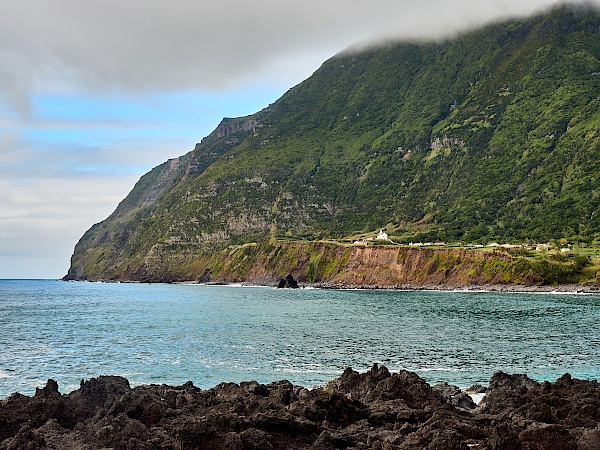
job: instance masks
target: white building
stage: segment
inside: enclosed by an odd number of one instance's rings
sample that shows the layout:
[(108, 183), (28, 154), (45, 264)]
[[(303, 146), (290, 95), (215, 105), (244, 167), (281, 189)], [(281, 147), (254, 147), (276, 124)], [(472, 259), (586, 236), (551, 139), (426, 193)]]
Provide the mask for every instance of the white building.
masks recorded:
[(377, 237), (377, 240), (388, 240), (388, 234), (386, 233), (382, 230), (381, 229)]

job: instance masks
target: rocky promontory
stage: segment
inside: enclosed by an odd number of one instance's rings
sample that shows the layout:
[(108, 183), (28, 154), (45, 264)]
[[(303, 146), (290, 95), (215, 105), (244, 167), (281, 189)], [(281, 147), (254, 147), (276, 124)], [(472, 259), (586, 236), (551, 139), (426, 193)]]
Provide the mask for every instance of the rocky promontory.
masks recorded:
[[(329, 58), (310, 76), (263, 109), (244, 117), (226, 118), (187, 154), (168, 160), (144, 175), (108, 218), (92, 226), (76, 244), (66, 279), (165, 282), (207, 280), (217, 282), (277, 282), (289, 273), (301, 283), (321, 281), (360, 286), (501, 284), (544, 285), (587, 282), (600, 286), (600, 268), (587, 263), (586, 256), (597, 257), (600, 234), (598, 181), (600, 174), (598, 127), (600, 123), (600, 12), (596, 2), (549, 2), (557, 6), (530, 17), (515, 18), (434, 41), (386, 41), (385, 45), (358, 46)], [(444, 242), (475, 247), (492, 243), (493, 253), (451, 248), (432, 253), (430, 247)], [(533, 244), (557, 244), (556, 254), (544, 259)], [(387, 249), (375, 244), (422, 243), (424, 248)], [(347, 243), (347, 247), (321, 244), (321, 240)], [(507, 244), (514, 255), (506, 255), (501, 245)], [(583, 245), (586, 253), (578, 256), (574, 249)]]
[(337, 379), (323, 387), (308, 389), (283, 381), (265, 384), (255, 382), (223, 383), (209, 390), (199, 389), (189, 382), (181, 386), (151, 385), (131, 388), (127, 380), (121, 377), (105, 376), (81, 382), (81, 388), (68, 394), (61, 394), (55, 381), (51, 380), (31, 398), (17, 393), (0, 402), (0, 449), (270, 449), (465, 449), (600, 449), (600, 386), (598, 382), (573, 379), (567, 374), (553, 383), (538, 383), (523, 375), (494, 374), (482, 403), (478, 407), (461, 390), (446, 384), (431, 386), (414, 373), (403, 371), (392, 374), (385, 368), (375, 365), (367, 373), (359, 373), (349, 368)]

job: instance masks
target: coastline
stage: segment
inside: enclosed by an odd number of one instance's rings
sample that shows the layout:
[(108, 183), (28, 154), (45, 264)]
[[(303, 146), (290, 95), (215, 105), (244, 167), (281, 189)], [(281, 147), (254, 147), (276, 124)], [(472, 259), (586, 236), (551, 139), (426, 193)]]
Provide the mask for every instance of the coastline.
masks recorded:
[[(115, 368), (95, 368), (86, 373), (86, 381), (79, 385), (80, 376), (68, 381), (68, 394), (60, 394), (56, 385), (50, 382), (31, 397), (15, 394), (0, 402), (0, 432), (11, 432), (0, 437), (0, 450), (11, 448), (144, 448), (144, 443), (153, 442), (156, 448), (304, 449), (390, 450), (420, 448), (532, 448), (528, 443), (556, 441), (560, 448), (587, 448), (583, 442), (596, 437), (599, 411), (597, 381), (577, 381), (563, 374), (568, 371), (578, 378), (587, 378), (570, 363), (548, 378), (519, 375), (490, 376), (500, 368), (512, 373), (522, 373), (526, 369), (502, 367), (502, 359), (490, 358), (492, 362), (485, 375), (467, 383), (448, 380), (449, 384), (433, 385), (444, 381), (444, 377), (429, 377), (411, 365), (408, 372), (394, 365), (393, 351), (402, 357), (414, 343), (409, 332), (404, 339), (392, 340), (392, 335), (399, 335), (404, 322), (417, 323), (416, 332), (431, 336), (410, 314), (389, 312), (402, 320), (393, 323), (383, 320), (365, 321), (374, 308), (385, 310), (409, 303), (410, 295), (336, 293), (332, 291), (294, 292), (276, 290), (274, 284), (256, 289), (236, 289), (241, 283), (214, 290), (205, 287), (68, 285), (59, 286), (79, 298), (82, 290), (109, 292), (115, 305), (139, 290), (156, 295), (152, 304), (149, 297), (139, 295), (137, 304), (145, 310), (161, 304), (167, 312), (198, 303), (203, 294), (215, 299), (207, 304), (207, 311), (214, 311), (216, 303), (223, 303), (225, 313), (239, 321), (232, 304), (219, 299), (238, 298), (243, 309), (249, 309), (256, 319), (249, 322), (258, 329), (273, 330), (256, 307), (261, 301), (271, 315), (281, 308), (284, 321), (299, 314), (324, 318), (323, 323), (331, 332), (318, 334), (320, 342), (348, 327), (350, 336), (357, 336), (357, 320), (390, 345), (386, 353), (391, 359), (376, 357), (371, 349), (349, 363), (362, 370), (336, 373), (327, 376), (313, 390), (297, 385), (302, 382), (269, 381), (294, 376), (282, 371), (251, 383), (254, 374), (237, 378), (223, 372), (199, 389), (189, 382), (177, 387), (189, 378), (204, 384), (203, 376), (192, 375), (189, 370), (171, 386), (144, 384), (132, 377), (135, 370), (127, 371), (127, 378), (105, 377), (89, 380), (92, 375), (118, 373)], [(462, 345), (440, 326), (439, 338), (460, 349), (480, 348), (471, 358), (480, 369), (484, 359), (476, 357), (489, 351), (494, 341), (476, 346), (477, 325), (488, 329), (477, 312), (487, 296), (502, 315), (490, 316), (490, 321), (513, 322), (496, 319), (513, 317), (511, 304), (522, 300), (533, 314), (519, 325), (552, 314), (534, 304), (546, 300), (541, 297), (454, 294), (425, 294), (424, 300), (450, 306), (456, 318), (474, 310), (472, 326), (458, 326), (456, 321), (451, 327), (466, 337)], [(478, 408), (467, 408), (468, 400), (451, 385), (463, 388), (478, 383), (488, 385), (492, 388)], [(332, 322), (331, 317), (342, 318), (336, 311), (347, 308), (346, 295), (366, 304), (361, 314), (351, 310), (348, 322)], [(598, 297), (565, 300), (592, 310), (598, 302)], [(359, 365), (364, 361), (384, 361), (394, 372), (388, 376), (383, 369)], [(190, 301), (164, 304), (164, 298), (183, 293)], [(517, 348), (535, 346), (535, 340), (518, 339)], [(560, 298), (548, 298), (550, 308), (562, 310)], [(356, 349), (366, 349), (367, 336), (353, 341)], [(131, 343), (122, 326), (114, 337)], [(297, 345), (290, 327), (277, 327)], [(314, 298), (326, 308), (318, 311), (307, 300)], [(162, 343), (175, 341), (161, 338), (152, 347), (163, 352)], [(83, 317), (100, 311), (93, 301)], [(590, 331), (597, 320), (583, 321), (578, 323)], [(540, 363), (553, 360), (540, 348), (534, 353), (543, 354)], [(181, 346), (173, 351), (177, 360), (185, 358)], [(274, 338), (275, 352), (284, 347), (285, 342)], [(329, 299), (340, 299), (340, 308), (333, 310)], [(437, 340), (433, 339), (422, 351), (429, 354)], [(568, 325), (561, 333), (568, 335), (578, 334)], [(522, 361), (519, 351), (510, 350), (507, 354)], [(305, 351), (309, 363), (317, 362), (315, 356)], [(468, 309), (452, 307), (462, 299)], [(198, 321), (192, 317), (191, 328), (198, 328)], [(242, 333), (247, 342), (260, 342)], [(431, 321), (431, 314), (423, 314), (423, 321)], [(587, 361), (597, 361), (597, 357), (587, 354)], [(584, 341), (593, 342), (593, 330)], [(509, 330), (498, 335), (513, 337)], [(545, 327), (556, 335), (556, 327)], [(377, 301), (360, 301), (371, 296)], [(581, 353), (577, 346), (572, 346), (573, 352)], [(331, 352), (322, 352), (329, 361)], [(56, 333), (58, 343), (65, 339)], [(66, 388), (58, 373), (56, 379)], [(299, 325), (300, 333), (308, 328)], [(202, 341), (193, 335), (193, 342)], [(408, 304), (406, 311), (415, 310)]]
[(60, 394), (57, 382), (50, 380), (31, 397), (15, 393), (0, 402), (0, 449), (25, 448), (159, 448), (182, 449), (194, 448), (233, 449), (361, 450), (372, 449), (406, 450), (417, 448), (480, 448), (595, 449), (600, 441), (600, 384), (596, 381), (577, 380), (566, 374), (553, 383), (539, 383), (523, 375), (514, 375), (498, 372), (490, 380), (488, 389), (473, 385), (473, 391), (486, 391), (479, 405), (457, 387), (446, 384), (430, 385), (414, 373), (406, 371), (391, 373), (385, 367), (375, 364), (364, 374), (347, 368), (341, 376), (322, 387), (307, 389), (284, 380), (265, 384), (255, 382), (222, 383), (208, 390), (198, 389), (190, 381), (181, 386), (145, 385), (132, 388), (126, 378), (112, 376), (102, 376), (81, 382), (80, 388), (68, 394)]
[(596, 294), (600, 295), (600, 288), (596, 286), (590, 286), (574, 284), (567, 284), (551, 286), (549, 285), (521, 285), (503, 284), (477, 285), (473, 284), (467, 285), (411, 285), (377, 286), (361, 285), (343, 286), (327, 283), (314, 283), (306, 286), (324, 289), (348, 289), (381, 290), (416, 291), (433, 291), (456, 292), (496, 292), (517, 293), (582, 294)]
[(594, 274), (599, 273), (590, 259), (576, 255), (539, 255), (535, 258), (527, 258), (503, 252), (483, 252), (460, 248), (415, 248), (399, 246), (349, 246), (325, 241), (281, 242), (262, 242), (228, 248), (209, 255), (176, 258), (168, 265), (158, 262), (142, 261), (126, 270), (106, 269), (91, 260), (76, 271), (71, 270), (64, 280), (105, 280), (173, 283), (177, 282), (234, 283), (269, 285), (281, 283), (290, 276), (300, 284), (326, 288), (395, 289), (481, 289), (497, 291), (522, 289), (527, 291), (534, 288), (593, 292), (593, 287), (600, 287), (600, 279)]
[[(412, 291), (427, 291), (480, 293), (521, 293), (544, 294), (575, 294), (600, 295), (600, 287), (594, 286), (575, 284), (549, 285), (525, 285), (503, 284), (487, 284), (479, 285), (475, 284), (463, 285), (418, 285), (410, 284), (388, 285), (349, 285), (330, 282), (317, 282), (313, 283), (299, 282), (299, 289), (362, 290)], [(208, 282), (204, 283), (193, 281), (185, 281), (176, 283), (179, 284), (217, 286), (262, 287), (277, 288), (277, 282), (267, 283), (249, 282), (245, 281), (232, 283), (226, 282)]]
[[(377, 290), (400, 291), (427, 291), (481, 293), (509, 293), (574, 294), (600, 295), (600, 286), (586, 285), (571, 283), (555, 285), (529, 285), (507, 284), (474, 284), (462, 285), (430, 284), (426, 285), (414, 284), (381, 285), (359, 284), (343, 284), (332, 282), (298, 282), (298, 289), (348, 290)], [(267, 281), (212, 281), (206, 282), (191, 280), (176, 281), (152, 280), (141, 281), (137, 280), (111, 280), (107, 279), (91, 280), (72, 280), (58, 279), (55, 281), (102, 283), (147, 284), (169, 284), (215, 286), (277, 288), (277, 280)]]

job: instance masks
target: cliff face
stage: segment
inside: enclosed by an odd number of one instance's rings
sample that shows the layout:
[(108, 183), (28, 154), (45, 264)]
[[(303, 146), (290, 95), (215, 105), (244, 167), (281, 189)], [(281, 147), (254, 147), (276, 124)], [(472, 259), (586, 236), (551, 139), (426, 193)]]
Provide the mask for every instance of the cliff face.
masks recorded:
[[(338, 283), (359, 285), (363, 284), (372, 285), (398, 284), (405, 285), (447, 285), (460, 286), (472, 284), (498, 284), (510, 282), (533, 283), (537, 281), (533, 273), (529, 274), (526, 270), (514, 270), (510, 265), (512, 258), (508, 256), (494, 256), (490, 254), (478, 253), (466, 250), (430, 250), (382, 247), (378, 248), (357, 248), (353, 251), (346, 270), (334, 281)], [(497, 270), (490, 271), (487, 265), (492, 260), (503, 266)]]
[(123, 244), (134, 238), (138, 225), (144, 220), (160, 198), (174, 186), (181, 178), (185, 162), (189, 158), (185, 157), (172, 159), (157, 167), (141, 178), (132, 191), (118, 206), (114, 212), (104, 221), (95, 225), (85, 233), (76, 246), (69, 271), (65, 278), (71, 280), (93, 277), (96, 274), (106, 273), (107, 265), (119, 259), (129, 259), (132, 255), (125, 251)]
[(395, 242), (437, 241), (466, 243), (515, 240), (542, 241), (564, 238), (592, 243), (600, 237), (600, 160), (600, 12), (590, 7), (561, 7), (536, 17), (489, 26), (440, 43), (393, 43), (359, 52), (344, 52), (327, 61), (307, 80), (293, 88), (272, 105), (248, 117), (226, 119), (189, 154), (162, 165), (145, 175), (111, 217), (87, 231), (76, 248), (67, 279), (153, 278), (181, 272), (228, 246), (274, 239), (287, 240), (342, 238), (385, 227)]
[(485, 252), (465, 249), (413, 248), (401, 246), (353, 246), (321, 241), (303, 242), (266, 242), (234, 246), (197, 256), (189, 254), (172, 253), (169, 258), (154, 254), (149, 255), (140, 264), (125, 271), (115, 272), (113, 277), (95, 276), (86, 279), (91, 280), (134, 280), (148, 282), (172, 282), (179, 281), (245, 283), (268, 285), (276, 285), (279, 280), (289, 275), (299, 282), (334, 287), (392, 287), (496, 285), (506, 284), (529, 285), (542, 285), (562, 283), (575, 283), (582, 280), (582, 271), (590, 262), (588, 258), (575, 255), (563, 256), (531, 257), (515, 256), (501, 252)]
[(304, 283), (319, 283), (326, 286), (343, 287), (452, 286), (503, 284), (537, 285), (578, 281), (582, 268), (588, 264), (588, 259), (575, 257), (567, 261), (560, 262), (549, 259), (538, 259), (517, 257), (504, 253), (483, 252), (464, 249), (432, 249), (391, 246), (350, 246), (321, 242), (250, 245), (224, 252), (204, 269), (205, 281), (239, 282), (243, 281), (265, 284), (270, 284), (290, 274), (297, 280)]

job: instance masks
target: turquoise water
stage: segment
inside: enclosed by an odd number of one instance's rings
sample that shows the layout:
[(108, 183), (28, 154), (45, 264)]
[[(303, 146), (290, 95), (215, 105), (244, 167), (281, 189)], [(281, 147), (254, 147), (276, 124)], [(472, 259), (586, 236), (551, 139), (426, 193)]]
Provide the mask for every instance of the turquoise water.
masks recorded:
[(16, 391), (30, 396), (50, 378), (57, 380), (62, 393), (78, 388), (80, 380), (103, 375), (123, 375), (134, 385), (153, 383), (182, 384), (191, 379), (197, 387), (209, 388), (221, 382), (253, 380), (268, 382), (284, 379), (307, 387), (323, 384), (339, 375), (348, 366), (364, 371), (377, 361), (392, 370), (408, 369), (416, 372), (431, 383), (446, 382), (463, 387), (486, 382), (498, 370), (514, 373), (526, 373), (537, 380), (554, 380), (567, 371), (577, 378), (600, 379), (600, 296), (539, 294), (380, 291), (282, 290), (267, 288), (217, 286), (74, 283), (46, 280), (0, 280), (0, 399)]

